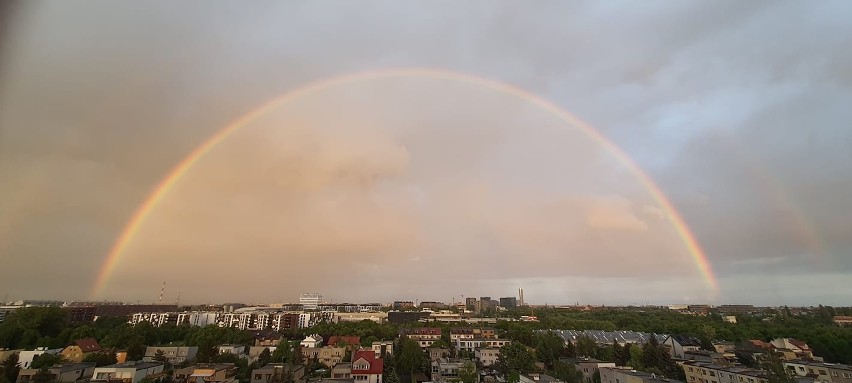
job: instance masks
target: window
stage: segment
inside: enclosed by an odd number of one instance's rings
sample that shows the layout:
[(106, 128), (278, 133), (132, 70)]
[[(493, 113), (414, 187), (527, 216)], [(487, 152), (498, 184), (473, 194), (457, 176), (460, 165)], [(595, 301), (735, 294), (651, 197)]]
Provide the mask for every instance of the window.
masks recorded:
[(826, 375), (826, 371), (824, 370), (819, 370), (819, 374), (822, 375)]
[(805, 370), (804, 367), (800, 366), (798, 368), (800, 369), (798, 370), (803, 372)]

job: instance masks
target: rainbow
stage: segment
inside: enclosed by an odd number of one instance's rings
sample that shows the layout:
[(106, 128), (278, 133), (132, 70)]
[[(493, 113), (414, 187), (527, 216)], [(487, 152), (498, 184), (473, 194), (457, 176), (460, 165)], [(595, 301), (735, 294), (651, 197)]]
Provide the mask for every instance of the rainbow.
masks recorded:
[(444, 70), (416, 68), (408, 68), (364, 72), (339, 76), (316, 81), (290, 91), (261, 105), (235, 120), (214, 134), (191, 152), (166, 175), (136, 210), (111, 248), (93, 286), (91, 293), (93, 299), (101, 295), (111, 275), (125, 251), (140, 228), (157, 205), (181, 179), (202, 157), (237, 131), (256, 118), (286, 103), (304, 96), (351, 83), (385, 78), (404, 77), (430, 78), (457, 81), (475, 85), (501, 93), (517, 97), (553, 114), (566, 123), (579, 128), (589, 137), (604, 147), (621, 163), (634, 174), (643, 186), (663, 209), (685, 245), (705, 283), (714, 293), (718, 292), (718, 285), (710, 263), (694, 236), (676, 209), (658, 186), (626, 153), (591, 126), (548, 100), (517, 87), (497, 81), (472, 75)]

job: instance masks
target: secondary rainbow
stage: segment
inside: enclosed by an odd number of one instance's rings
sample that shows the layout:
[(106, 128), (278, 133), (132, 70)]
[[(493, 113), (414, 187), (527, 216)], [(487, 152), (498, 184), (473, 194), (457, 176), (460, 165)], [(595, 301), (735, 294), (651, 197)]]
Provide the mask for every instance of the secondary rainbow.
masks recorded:
[(564, 122), (580, 129), (591, 138), (607, 149), (615, 158), (631, 171), (659, 205), (663, 208), (686, 247), (705, 283), (714, 293), (718, 292), (718, 285), (711, 266), (699, 244), (679, 213), (657, 185), (626, 153), (591, 126), (548, 100), (520, 88), (494, 80), (472, 75), (444, 70), (417, 68), (407, 68), (364, 72), (329, 78), (313, 82), (286, 93), (263, 104), (240, 117), (214, 134), (191, 152), (165, 176), (146, 199), (136, 210), (120, 235), (112, 246), (100, 271), (91, 292), (92, 299), (100, 295), (123, 254), (146, 219), (157, 205), (192, 167), (207, 153), (254, 119), (292, 100), (314, 93), (356, 82), (378, 79), (400, 77), (432, 78), (457, 81), (472, 84), (501, 93), (517, 97), (545, 110), (560, 118)]

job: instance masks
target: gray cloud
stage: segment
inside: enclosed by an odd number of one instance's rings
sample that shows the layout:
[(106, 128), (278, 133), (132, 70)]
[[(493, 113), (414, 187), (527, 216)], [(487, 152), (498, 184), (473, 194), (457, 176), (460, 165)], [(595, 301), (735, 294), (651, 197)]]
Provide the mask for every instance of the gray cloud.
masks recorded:
[[(368, 6), (346, 3), (190, 4), (94, 2), (82, 7), (61, 3), (39, 3), (13, 8), (0, 62), (0, 253), (0, 291), (15, 297), (85, 298), (104, 257), (130, 215), (163, 176), (193, 148), (230, 121), (283, 92), (329, 75), (400, 66), (447, 68), (502, 80), (547, 97), (593, 124), (635, 159), (663, 188), (691, 226), (725, 286), (718, 297), (708, 293), (670, 224), (627, 170), (579, 132), (519, 101), (459, 83), (410, 79), (359, 84), (308, 97), (260, 119), (206, 156), (160, 204), (129, 248), (104, 297), (150, 299), (163, 278), (191, 300), (292, 300), (301, 290), (320, 290), (339, 300), (417, 298), (449, 300), (452, 296), (512, 294), (522, 284), (542, 302), (730, 301), (746, 297), (758, 303), (839, 302), (844, 296), (828, 294), (818, 285), (788, 290), (780, 282), (784, 276), (824, 280), (839, 292), (849, 265), (852, 130), (848, 129), (852, 58), (851, 6), (845, 2), (581, 3), (561, 4), (375, 3)], [(74, 283), (53, 283), (73, 272)]]

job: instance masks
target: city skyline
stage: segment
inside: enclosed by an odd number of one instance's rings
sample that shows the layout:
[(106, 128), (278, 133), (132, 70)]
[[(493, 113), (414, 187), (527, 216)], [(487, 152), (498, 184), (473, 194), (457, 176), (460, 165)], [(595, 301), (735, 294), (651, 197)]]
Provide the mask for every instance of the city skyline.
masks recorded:
[(84, 7), (63, 3), (20, 3), (1, 14), (8, 25), (0, 50), (0, 296), (22, 299), (157, 301), (163, 280), (168, 284), (163, 301), (192, 301), (278, 301), (310, 290), (348, 301), (417, 299), (445, 301), (462, 295), (509, 296), (524, 287), (528, 303), (663, 304), (847, 305), (852, 292), (851, 222), (852, 147), (852, 57), (850, 48), (852, 4), (843, 1), (742, 3), (584, 2), (561, 4), (375, 2), (375, 8), (343, 3), (333, 7), (312, 2), (248, 6), (224, 4), (168, 6), (93, 1)]

